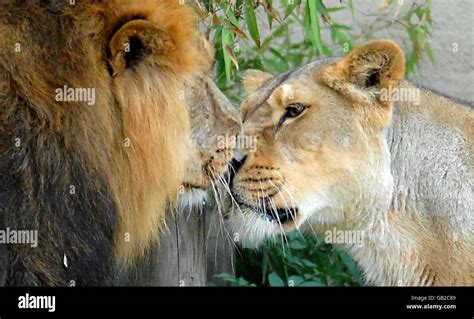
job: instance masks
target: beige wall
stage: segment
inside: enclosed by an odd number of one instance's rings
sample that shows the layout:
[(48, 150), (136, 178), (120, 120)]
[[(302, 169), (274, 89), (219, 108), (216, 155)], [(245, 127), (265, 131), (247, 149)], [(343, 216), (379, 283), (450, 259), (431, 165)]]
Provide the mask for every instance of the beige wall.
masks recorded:
[[(426, 56), (421, 62), (419, 72), (414, 75), (412, 79), (416, 82), (445, 94), (459, 98), (469, 102), (474, 103), (474, 0), (432, 0), (432, 18), (434, 22), (432, 36), (430, 41), (436, 65), (432, 66)], [(355, 5), (365, 13), (369, 13), (377, 8), (382, 0), (354, 0)], [(403, 29), (386, 31), (380, 32), (377, 36), (390, 38), (400, 43), (401, 38), (406, 37), (406, 33)], [(404, 7), (408, 7), (413, 1), (404, 0)], [(453, 52), (454, 43), (457, 43), (458, 52)], [(356, 20), (363, 20), (359, 16)]]
[[(432, 12), (432, 18), (434, 22), (432, 36), (430, 41), (435, 61), (435, 66), (431, 65), (426, 55), (421, 61), (419, 71), (412, 76), (411, 80), (424, 86), (435, 90), (441, 93), (474, 103), (474, 0), (432, 0), (431, 4)], [(378, 9), (383, 0), (353, 0), (356, 10), (355, 21), (348, 10), (333, 13), (334, 20), (354, 27), (354, 34), (358, 34), (361, 29), (370, 24), (380, 12)], [(404, 39), (408, 39), (408, 35), (405, 29), (397, 24), (393, 24), (392, 28), (377, 32), (367, 39), (359, 39), (359, 43), (369, 39), (382, 38), (389, 38), (402, 45)], [(402, 0), (401, 14), (415, 2), (425, 3), (421, 0)], [(299, 27), (294, 30), (293, 35), (296, 41), (303, 38), (303, 31)], [(338, 0), (323, 0), (328, 7), (340, 5)], [(329, 32), (323, 31), (323, 37), (327, 43), (331, 43)], [(395, 12), (395, 5), (387, 10), (391, 18)], [(453, 52), (453, 44), (457, 42), (458, 52)], [(264, 16), (260, 15), (260, 23), (267, 20)], [(269, 34), (268, 30), (262, 30), (264, 35)], [(395, 4), (400, 0), (394, 0)]]

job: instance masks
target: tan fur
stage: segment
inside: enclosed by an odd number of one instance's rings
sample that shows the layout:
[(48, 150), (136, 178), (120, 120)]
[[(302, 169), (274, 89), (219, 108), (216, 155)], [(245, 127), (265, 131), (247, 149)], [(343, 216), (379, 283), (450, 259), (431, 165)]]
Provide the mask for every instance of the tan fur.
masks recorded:
[(254, 70), (250, 69), (252, 70), (247, 70), (243, 76), (244, 83), (246, 92), (249, 93), (253, 92), (260, 88), (266, 81), (272, 78), (272, 75), (261, 71), (259, 70)]
[[(118, 151), (111, 162), (113, 173), (110, 178), (114, 181), (116, 198), (121, 212), (121, 220), (117, 234), (117, 253), (120, 260), (128, 264), (147, 247), (154, 235), (164, 224), (164, 209), (167, 203), (176, 199), (178, 189), (184, 177), (184, 170), (187, 164), (187, 144), (186, 133), (189, 129), (189, 121), (184, 102), (179, 98), (183, 83), (201, 60), (195, 46), (199, 40), (194, 19), (188, 8), (177, 1), (142, 1), (138, 2), (118, 1), (109, 8), (118, 19), (128, 15), (142, 15), (145, 20), (166, 32), (170, 44), (147, 57), (147, 61), (137, 66), (134, 72), (117, 73), (114, 85), (115, 95), (120, 104), (128, 106), (122, 109), (122, 129), (123, 139), (117, 139), (114, 150)], [(153, 68), (153, 64), (167, 71), (160, 75)], [(124, 147), (129, 140), (131, 147)]]
[[(163, 43), (156, 55), (150, 56), (150, 62), (169, 69), (172, 73), (159, 79), (146, 65), (136, 72), (142, 75), (140, 79), (135, 78), (135, 74), (125, 74), (116, 80), (117, 96), (125, 105), (134, 106), (123, 112), (124, 136), (130, 138), (132, 147), (128, 148), (118, 147), (122, 161), (116, 163), (115, 185), (123, 219), (117, 235), (118, 256), (127, 263), (147, 247), (152, 237), (164, 224), (164, 206), (167, 202), (174, 201), (178, 195), (178, 186), (182, 184), (185, 177), (185, 169), (192, 160), (189, 156), (189, 139), (185, 144), (177, 142), (190, 129), (189, 114), (181, 107), (200, 103), (197, 99), (187, 101), (180, 98), (190, 83), (198, 83), (197, 76), (205, 76), (207, 70), (200, 68), (195, 76), (189, 73), (196, 66), (208, 63), (208, 57), (197, 49), (201, 42), (196, 32), (194, 19), (188, 8), (177, 1), (138, 3), (126, 2), (129, 7), (118, 7), (117, 17), (128, 13), (143, 15), (151, 22), (168, 33), (170, 44)], [(143, 88), (153, 88), (148, 101), (144, 100)], [(160, 106), (156, 108), (146, 108), (147, 103)], [(125, 141), (118, 141), (120, 146)]]
[(214, 51), (211, 45), (207, 40), (203, 39), (198, 45), (203, 55), (199, 73), (186, 82), (185, 98), (190, 119), (191, 129), (191, 142), (188, 148), (189, 160), (178, 202), (182, 208), (202, 205), (208, 194), (208, 189), (212, 188), (216, 190), (217, 184), (223, 180), (223, 174), (227, 172), (235, 146), (231, 139), (241, 132), (241, 120), (237, 107), (233, 106), (212, 81), (212, 68), (214, 61)]
[[(363, 270), (368, 284), (383, 285), (474, 285), (473, 185), (473, 136), (474, 118), (472, 110), (425, 90), (420, 89), (420, 101), (393, 101), (394, 95), (384, 97), (384, 90), (419, 89), (403, 80), (405, 59), (401, 50), (392, 41), (382, 40), (367, 43), (356, 48), (344, 58), (334, 62), (314, 63), (295, 71), (284, 79), (261, 74), (260, 81), (252, 77), (250, 87), (258, 87), (257, 91), (251, 91), (241, 107), (245, 134), (258, 137), (258, 147), (255, 153), (245, 152), (246, 158), (233, 180), (233, 194), (240, 204), (240, 210), (234, 210), (228, 221), (229, 226), (243, 238), (257, 243), (270, 236), (299, 228), (322, 235), (329, 229), (364, 232), (363, 245), (344, 244)], [(270, 212), (277, 208), (281, 210), (291, 208), (294, 217), (281, 225), (278, 217), (272, 223), (261, 217), (264, 212)], [(287, 118), (282, 125), (277, 126), (287, 108), (295, 103), (306, 105), (305, 112), (294, 118)]]

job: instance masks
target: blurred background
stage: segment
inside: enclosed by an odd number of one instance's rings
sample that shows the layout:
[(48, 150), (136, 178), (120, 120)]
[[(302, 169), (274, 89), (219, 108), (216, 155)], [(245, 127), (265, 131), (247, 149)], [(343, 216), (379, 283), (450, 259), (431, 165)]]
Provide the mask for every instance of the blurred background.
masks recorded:
[[(418, 1), (400, 0), (267, 0), (201, 1), (188, 1), (194, 6), (201, 19), (201, 28), (215, 45), (216, 53), (216, 82), (221, 89), (237, 106), (244, 97), (241, 87), (241, 76), (246, 69), (252, 68), (264, 70), (274, 74), (281, 73), (321, 57), (345, 55), (355, 45), (375, 38), (387, 38), (396, 41), (403, 49), (407, 58), (407, 76), (409, 80), (448, 96), (456, 97), (472, 105), (474, 101), (472, 86), (474, 78), (474, 61), (473, 57), (474, 35), (473, 25), (474, 5), (470, 0), (437, 1), (423, 0)], [(295, 233), (283, 238), (278, 238), (257, 250), (245, 243), (236, 243), (238, 247), (233, 270), (236, 274), (223, 273), (209, 279), (209, 285), (225, 282), (234, 286), (292, 286), (365, 285), (357, 266), (349, 256), (337, 247), (325, 243), (322, 237)]]

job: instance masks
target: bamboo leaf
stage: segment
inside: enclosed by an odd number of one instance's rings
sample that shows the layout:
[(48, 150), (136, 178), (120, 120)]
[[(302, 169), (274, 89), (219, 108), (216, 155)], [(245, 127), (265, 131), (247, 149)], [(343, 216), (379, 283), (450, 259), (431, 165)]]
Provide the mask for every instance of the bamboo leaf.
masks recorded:
[(351, 12), (352, 18), (355, 19), (355, 11), (353, 3), (353, 0), (348, 0), (348, 4)]
[(221, 2), (220, 5), (224, 11), (225, 14), (231, 23), (235, 25), (233, 26), (239, 27), (239, 23), (237, 18), (231, 8), (230, 5), (225, 2)]
[(435, 61), (433, 55), (430, 43), (427, 41), (426, 40), (424, 47), (426, 53), (430, 61), (430, 62), (433, 66), (435, 65)]
[(323, 54), (323, 49), (321, 39), (320, 26), (316, 4), (316, 0), (308, 0), (307, 3), (307, 14), (309, 17), (309, 21), (311, 33), (310, 38), (312, 42), (314, 47), (318, 50), (318, 54)]
[(264, 7), (268, 15), (274, 19), (281, 24), (282, 24), (282, 20), (277, 10), (275, 10), (272, 6), (268, 5)]
[[(331, 23), (331, 19), (328, 11), (322, 0), (316, 0), (316, 6), (317, 12), (319, 12), (326, 23), (330, 24)], [(311, 1), (313, 0), (308, 0)]]
[(301, 4), (301, 0), (296, 0), (291, 4), (290, 4), (287, 6), (285, 15), (284, 19), (288, 18), (295, 9), (295, 8)]
[(260, 35), (257, 22), (255, 11), (252, 0), (246, 0), (245, 14), (245, 18), (250, 35), (259, 48), (261, 43), (260, 39)]
[(239, 28), (233, 25), (231, 25), (231, 28), (234, 34), (235, 34), (241, 38), (245, 38), (246, 40), (247, 36), (240, 28)]
[(222, 44), (223, 54), (225, 69), (226, 78), (227, 82), (231, 82), (231, 71), (232, 61), (227, 50), (228, 45), (233, 45), (233, 33), (228, 30), (227, 28), (223, 28), (222, 31)]
[[(271, 30), (272, 28), (274, 18), (271, 15), (267, 14), (268, 23), (270, 27)], [(267, 6), (272, 7), (273, 7), (273, 0), (267, 0), (266, 3)]]
[(230, 59), (236, 68), (238, 71), (239, 69), (239, 64), (237, 59), (234, 54), (233, 49), (228, 45), (226, 45), (225, 48), (226, 51), (229, 56)]

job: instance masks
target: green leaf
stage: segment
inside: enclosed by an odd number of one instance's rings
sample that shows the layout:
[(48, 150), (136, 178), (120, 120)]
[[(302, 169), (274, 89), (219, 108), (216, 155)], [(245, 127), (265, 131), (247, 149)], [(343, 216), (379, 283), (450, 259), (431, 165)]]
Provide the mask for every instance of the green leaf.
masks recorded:
[(361, 278), (362, 277), (359, 269), (357, 265), (353, 259), (345, 252), (340, 250), (339, 255), (341, 259), (347, 267), (349, 271), (356, 280), (359, 281)]
[(268, 251), (265, 250), (263, 253), (262, 270), (262, 284), (265, 280), (265, 279), (268, 269), (269, 264)]
[(281, 287), (285, 286), (285, 284), (283, 280), (279, 277), (277, 273), (273, 272), (268, 276), (268, 281), (270, 285), (270, 286), (275, 287)]
[(294, 239), (296, 240), (291, 241), (288, 246), (289, 246), (289, 248), (297, 250), (302, 250), (307, 248), (306, 242), (305, 244), (302, 240)]
[(221, 90), (225, 90), (228, 85), (226, 78), (224, 52), (224, 48), (222, 45), (222, 33), (223, 27), (218, 25), (215, 30), (214, 39), (214, 43), (216, 55), (215, 60), (216, 58), (216, 68), (217, 73), (216, 82), (218, 86)]
[(258, 244), (257, 246), (256, 244), (252, 242), (247, 240), (243, 240), (241, 243), (241, 246), (246, 249), (249, 249), (253, 250), (258, 248)]
[(426, 53), (430, 61), (430, 62), (433, 66), (435, 65), (435, 61), (433, 55), (430, 43), (427, 41), (426, 40), (424, 47)]
[(304, 278), (301, 276), (295, 275), (293, 275), (288, 278), (288, 286), (298, 286), (302, 283), (304, 282)]
[(353, 0), (348, 0), (348, 4), (352, 15), (352, 18), (355, 19), (355, 11), (353, 3)]
[(326, 10), (328, 13), (340, 11), (345, 10), (348, 8), (341, 6), (337, 7), (326, 8)]
[(260, 47), (260, 35), (257, 22), (255, 11), (253, 5), (253, 1), (251, 0), (246, 0), (245, 17), (245, 18), (249, 32), (252, 38), (258, 47)]
[[(286, 72), (290, 67), (287, 60), (285, 56), (282, 55), (279, 51), (272, 48), (269, 48), (269, 51), (280, 60), (279, 66), (280, 65), (281, 72)], [(291, 246), (291, 243), (290, 244)]]
[(224, 60), (225, 68), (226, 79), (228, 83), (231, 82), (232, 74), (232, 64), (233, 64), (232, 60), (227, 51), (227, 46), (233, 47), (233, 33), (228, 30), (227, 28), (223, 28), (222, 31), (222, 51)]
[(309, 18), (310, 30), (311, 31), (310, 38), (312, 42), (314, 47), (318, 50), (318, 54), (321, 55), (323, 54), (323, 49), (321, 40), (320, 25), (319, 20), (318, 13), (315, 0), (308, 0), (307, 3), (307, 14)]
[(222, 273), (220, 274), (214, 275), (215, 278), (219, 278), (231, 283), (232, 286), (243, 287), (251, 287), (256, 285), (252, 283), (245, 279), (246, 278), (240, 277), (238, 278), (231, 274), (226, 273)]
[(226, 280), (232, 280), (236, 279), (234, 275), (226, 273), (220, 273), (222, 274), (218, 274), (214, 275), (214, 277)]
[(313, 280), (311, 281), (307, 281), (300, 284), (299, 286), (304, 287), (316, 287), (327, 286), (320, 281)]
[(309, 260), (305, 259), (303, 259), (302, 262), (305, 267), (311, 268), (315, 268), (318, 266), (315, 263)]
[(284, 19), (286, 19), (295, 9), (295, 8), (301, 4), (301, 0), (296, 0), (291, 4), (290, 4), (287, 6), (285, 15)]
[(274, 42), (276, 38), (282, 37), (283, 33), (286, 31), (288, 27), (286, 26), (281, 26), (274, 30), (271, 35), (263, 41), (262, 47), (267, 47)]
[(303, 263), (300, 261), (302, 260), (294, 256), (289, 256), (288, 255), (287, 260), (290, 265), (296, 265), (302, 267), (304, 267)]
[(249, 287), (254, 286), (256, 285), (251, 283), (245, 279), (241, 277), (240, 277), (236, 283), (237, 286), (242, 287)]
[[(267, 15), (268, 23), (271, 30), (272, 27), (273, 21), (274, 17), (273, 19), (272, 15), (268, 14)], [(273, 0), (267, 0), (267, 6), (271, 8), (273, 8)]]
[[(322, 1), (323, 0), (316, 0), (316, 8), (319, 13), (321, 13), (324, 19), (330, 20), (329, 12), (328, 11), (326, 7)], [(313, 0), (309, 0), (311, 1)]]
[(239, 23), (237, 18), (232, 10), (232, 8), (225, 2), (221, 2), (220, 5), (224, 11), (225, 14), (231, 23), (235, 25), (237, 27), (239, 27)]

